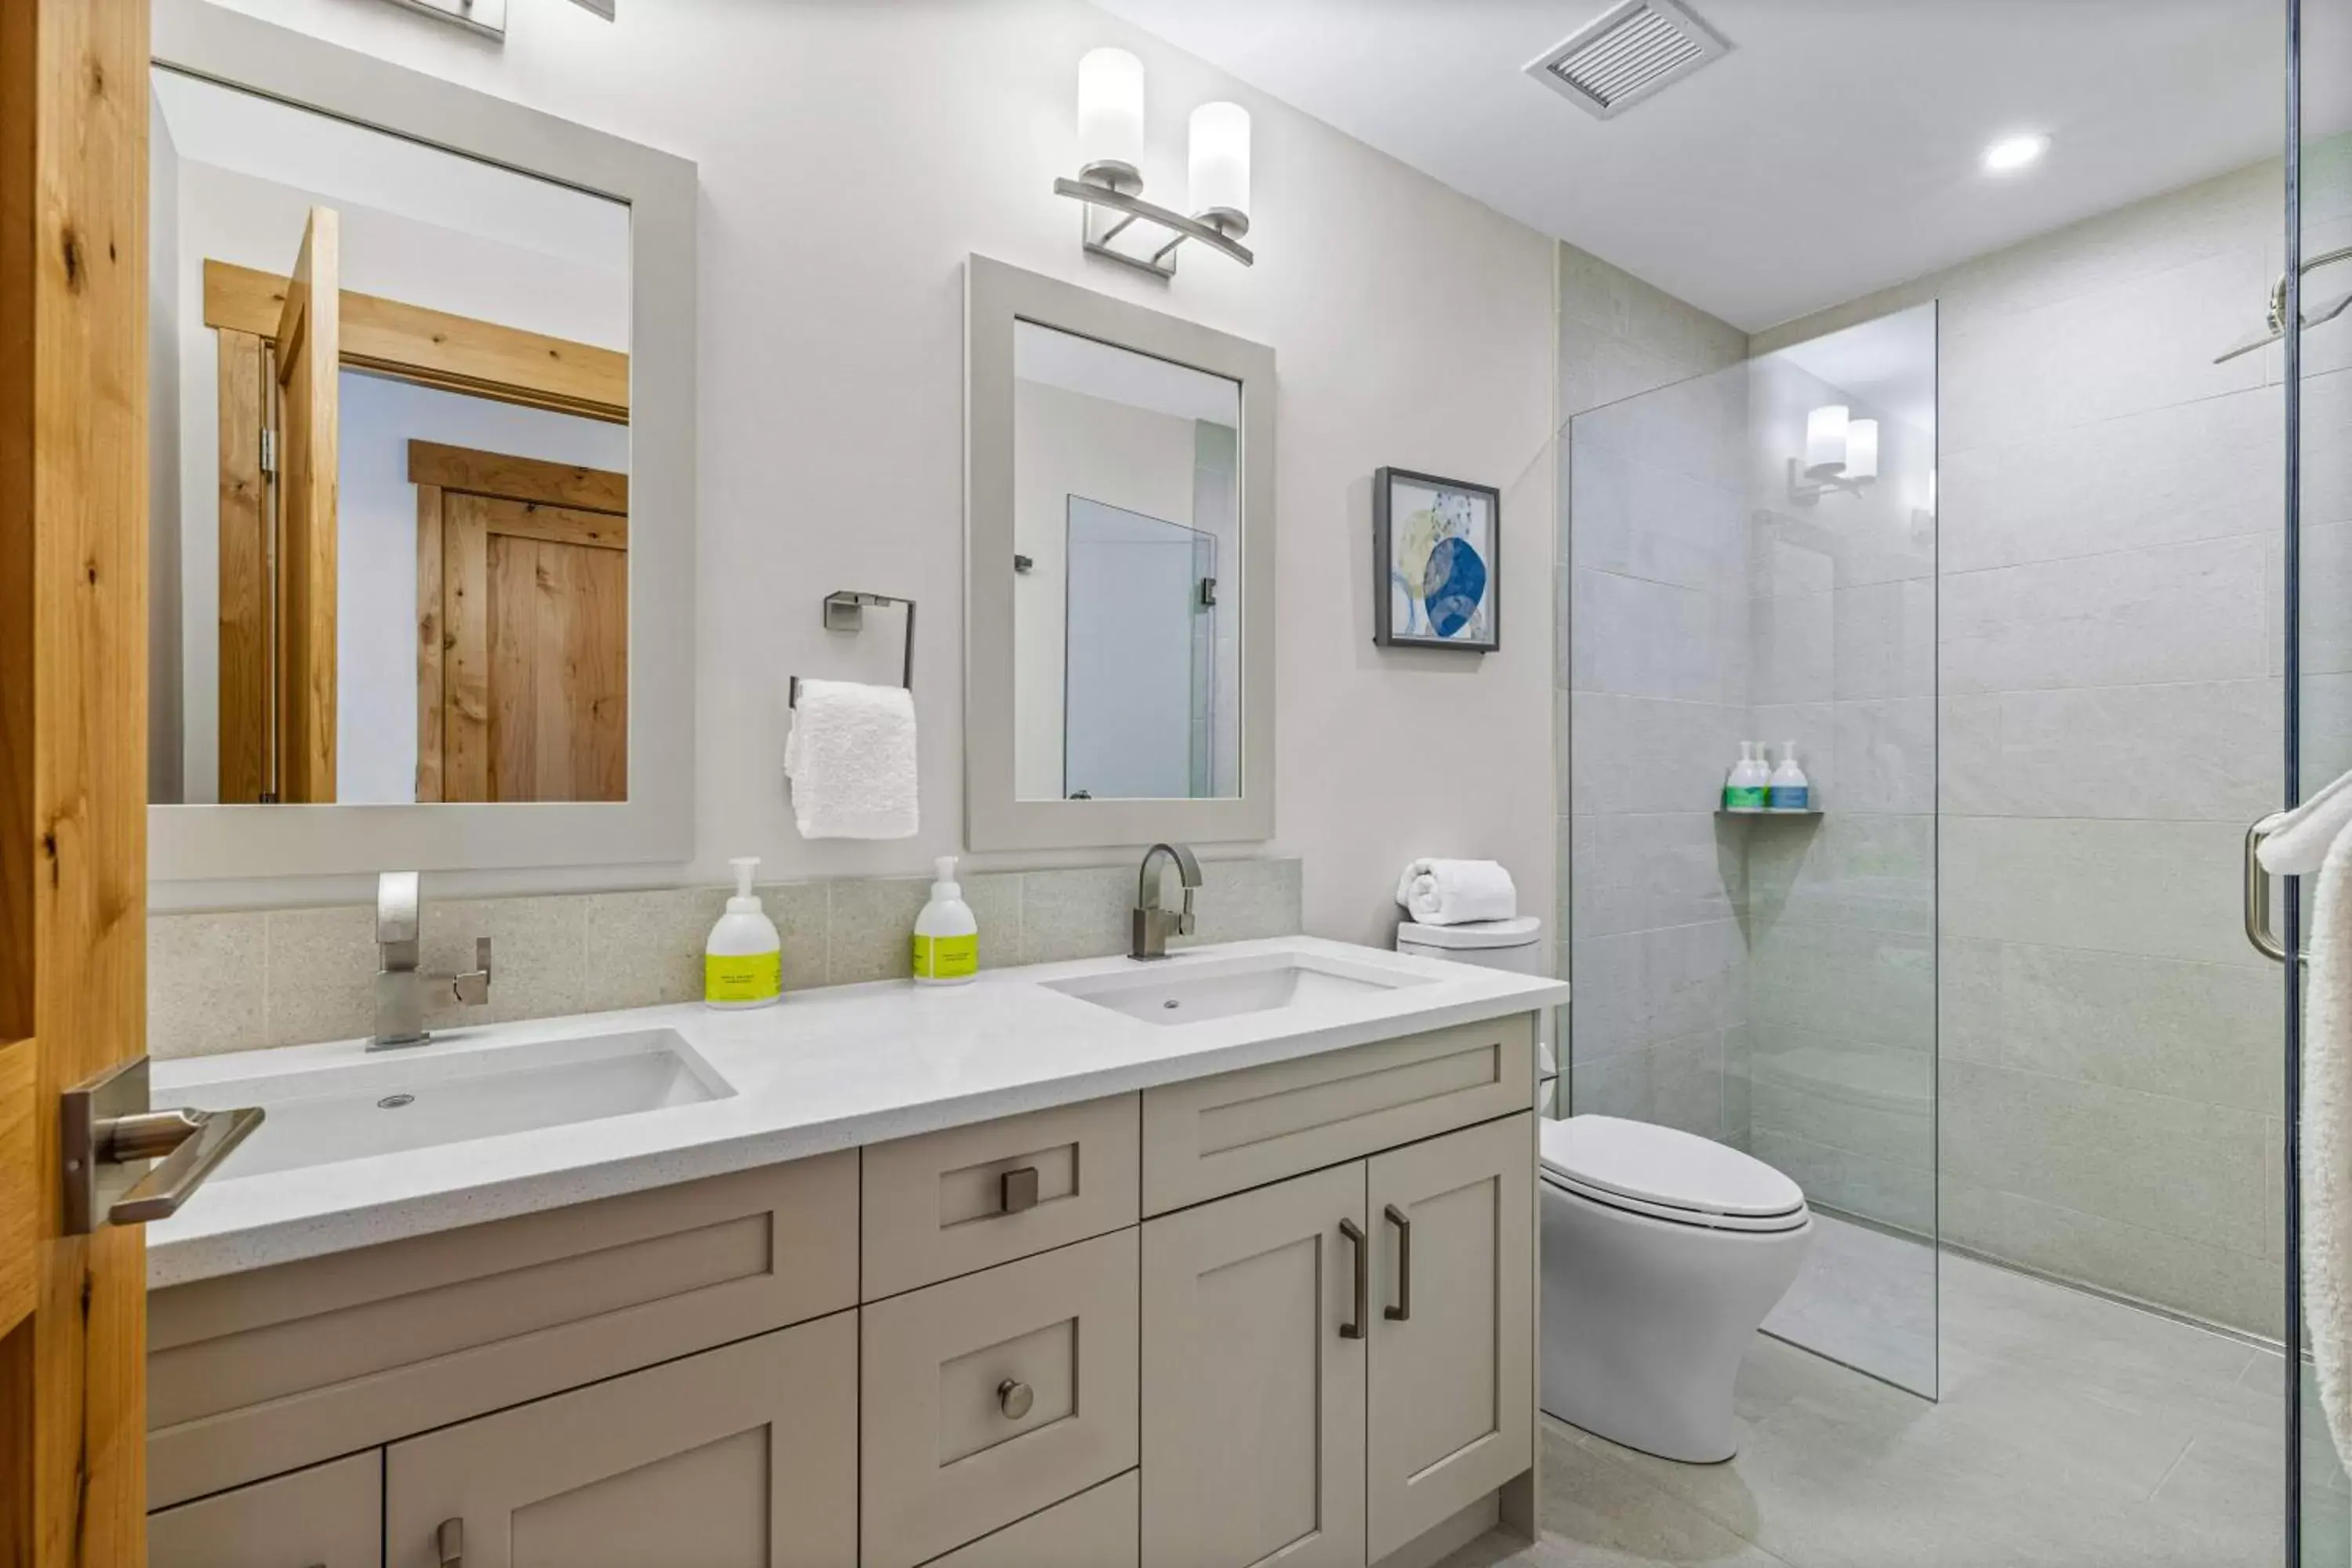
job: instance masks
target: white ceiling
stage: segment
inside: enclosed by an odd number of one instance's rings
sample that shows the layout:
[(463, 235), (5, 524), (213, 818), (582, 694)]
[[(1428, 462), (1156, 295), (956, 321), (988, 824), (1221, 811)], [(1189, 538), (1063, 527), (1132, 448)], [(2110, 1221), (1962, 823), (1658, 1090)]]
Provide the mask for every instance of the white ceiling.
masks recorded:
[[(1533, 227), (1568, 239), (1744, 329), (1757, 330), (2279, 152), (2284, 121), (2283, 0), (1687, 0), (1731, 44), (1732, 53), (1610, 121), (1596, 121), (1521, 73), (1524, 64), (1603, 11), (1611, 0), (1097, 0), (1108, 9)], [(2308, 129), (2340, 129), (2352, 107), (2352, 0), (2306, 0)], [(2051, 135), (2050, 153), (2034, 168), (1996, 179), (1978, 167), (1987, 142), (2025, 130)]]

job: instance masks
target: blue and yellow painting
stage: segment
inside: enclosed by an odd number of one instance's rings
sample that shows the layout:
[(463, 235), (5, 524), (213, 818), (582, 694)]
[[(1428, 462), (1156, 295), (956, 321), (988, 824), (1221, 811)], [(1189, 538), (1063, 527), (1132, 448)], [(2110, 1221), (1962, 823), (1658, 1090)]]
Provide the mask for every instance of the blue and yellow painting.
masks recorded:
[(1398, 480), (1391, 493), (1391, 636), (1476, 644), (1492, 642), (1493, 513), (1486, 497)]

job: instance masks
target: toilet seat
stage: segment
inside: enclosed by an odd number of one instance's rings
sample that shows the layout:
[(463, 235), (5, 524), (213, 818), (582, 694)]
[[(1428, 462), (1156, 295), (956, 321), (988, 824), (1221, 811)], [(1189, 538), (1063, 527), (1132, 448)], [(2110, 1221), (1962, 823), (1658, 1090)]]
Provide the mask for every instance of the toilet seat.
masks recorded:
[(1772, 1167), (1724, 1145), (1667, 1127), (1603, 1116), (1589, 1115), (1540, 1123), (1541, 1175), (1546, 1185), (1564, 1194), (1608, 1208), (1684, 1226), (1734, 1232), (1783, 1232), (1801, 1228), (1810, 1222), (1801, 1189)]

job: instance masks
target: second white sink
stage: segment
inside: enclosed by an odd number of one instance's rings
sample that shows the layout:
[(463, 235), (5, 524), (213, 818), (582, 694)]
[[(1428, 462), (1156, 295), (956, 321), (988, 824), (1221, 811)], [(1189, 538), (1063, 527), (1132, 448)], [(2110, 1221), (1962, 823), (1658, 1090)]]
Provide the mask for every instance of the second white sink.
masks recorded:
[(1423, 976), (1310, 955), (1273, 953), (1255, 957), (1188, 963), (1179, 960), (1151, 970), (1044, 983), (1052, 990), (1159, 1026), (1172, 1026), (1268, 1011), (1306, 1009), (1427, 983)]
[(675, 1031), (657, 1029), (471, 1051), (452, 1041), (289, 1073), (205, 1084), (179, 1095), (176, 1102), (203, 1110), (259, 1104), (267, 1112), (265, 1122), (224, 1163), (215, 1182), (638, 1113), (729, 1097), (735, 1091)]

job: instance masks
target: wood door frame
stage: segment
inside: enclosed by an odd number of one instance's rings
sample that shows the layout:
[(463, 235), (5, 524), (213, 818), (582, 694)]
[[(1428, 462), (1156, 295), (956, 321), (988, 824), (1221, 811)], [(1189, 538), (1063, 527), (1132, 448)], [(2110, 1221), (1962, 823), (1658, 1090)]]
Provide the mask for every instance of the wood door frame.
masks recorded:
[[(629, 357), (625, 353), (342, 289), (340, 302), (342, 365), (457, 393), (625, 426), (629, 421)], [(289, 278), (207, 258), (204, 264), (204, 319), (207, 327), (270, 335), (290, 288)]]
[(506, 523), (499, 531), (573, 544), (628, 550), (629, 479), (625, 474), (415, 439), (409, 442), (408, 479), (417, 487), (417, 561), (418, 676), (416, 800), (424, 804), (445, 800), (448, 771), (446, 742), (450, 655), (458, 644), (457, 614), (450, 608), (446, 533), (450, 499), (471, 497)]
[(148, 182), (149, 6), (71, 0), (11, 0), (0, 5), (0, 1561), (49, 1568), (144, 1562), (145, 1247), (140, 1226), (106, 1225), (88, 1236), (66, 1235), (59, 1151), (61, 1091), (144, 1052), (147, 875)]

